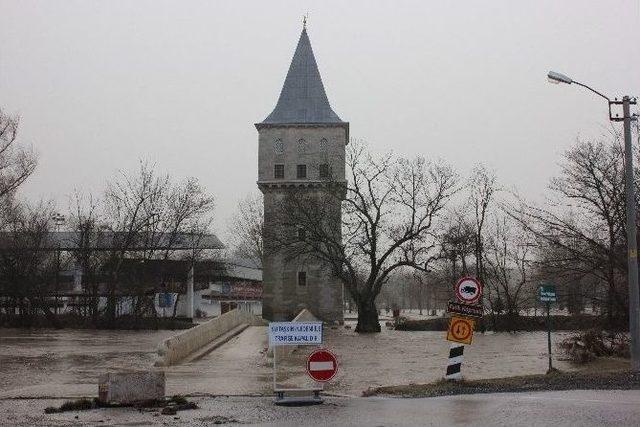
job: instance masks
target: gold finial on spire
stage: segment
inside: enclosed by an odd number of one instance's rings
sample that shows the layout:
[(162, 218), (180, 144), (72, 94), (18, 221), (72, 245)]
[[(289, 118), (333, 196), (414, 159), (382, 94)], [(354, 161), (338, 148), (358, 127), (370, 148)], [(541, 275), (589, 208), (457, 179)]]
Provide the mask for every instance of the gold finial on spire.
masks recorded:
[(303, 15), (303, 29), (306, 29), (307, 20), (309, 16), (308, 12), (307, 14)]

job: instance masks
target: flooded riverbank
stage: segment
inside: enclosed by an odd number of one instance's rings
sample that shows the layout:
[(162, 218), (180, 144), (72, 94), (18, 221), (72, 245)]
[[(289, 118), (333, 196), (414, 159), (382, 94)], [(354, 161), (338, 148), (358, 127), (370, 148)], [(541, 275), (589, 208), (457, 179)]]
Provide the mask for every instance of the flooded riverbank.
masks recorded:
[[(24, 330), (0, 328), (0, 398), (17, 396), (40, 397), (44, 396), (67, 397), (97, 395), (97, 375), (109, 371), (151, 369), (158, 343), (177, 331)], [(386, 385), (433, 382), (443, 377), (447, 363), (449, 343), (442, 332), (407, 332), (383, 329), (382, 333), (361, 335), (343, 327), (334, 329), (326, 327), (325, 332), (325, 346), (335, 352), (340, 362), (340, 368), (335, 380), (326, 387), (328, 391), (341, 394), (358, 395), (367, 388)], [(271, 385), (271, 360), (266, 357), (266, 327), (252, 327), (210, 354), (195, 362), (167, 368), (167, 394), (269, 394)], [(475, 333), (473, 345), (465, 347), (463, 374), (467, 379), (479, 379), (543, 373), (547, 370), (546, 335), (542, 331), (516, 333)], [(279, 361), (279, 377), (284, 384), (299, 386), (309, 382), (304, 368), (306, 357), (311, 348), (305, 346), (285, 360)], [(562, 370), (573, 370), (578, 368), (554, 354), (554, 366)], [(553, 334), (554, 343), (561, 340), (567, 332)]]
[[(409, 332), (384, 329), (380, 334), (358, 334), (348, 329), (326, 329), (325, 346), (337, 354), (341, 369), (335, 381), (327, 385), (327, 390), (352, 395), (358, 395), (369, 387), (414, 383), (427, 383), (439, 380), (444, 376), (447, 363), (450, 343), (445, 340), (445, 331), (425, 331)], [(519, 332), (515, 333), (475, 333), (472, 345), (465, 347), (462, 371), (464, 377), (470, 379), (482, 379), (521, 375), (546, 373), (548, 361), (547, 355), (546, 332)], [(282, 367), (281, 371), (288, 385), (301, 384), (310, 385), (303, 367), (310, 348), (300, 348)], [(557, 353), (555, 343), (567, 336), (567, 331), (552, 334), (554, 367), (563, 370), (579, 369)]]
[(97, 393), (97, 379), (100, 374), (107, 371), (149, 369), (155, 358), (155, 351), (160, 341), (176, 333), (168, 330), (152, 331), (92, 330), (7, 329), (0, 328), (0, 398), (7, 395), (30, 396), (74, 396), (93, 395)]

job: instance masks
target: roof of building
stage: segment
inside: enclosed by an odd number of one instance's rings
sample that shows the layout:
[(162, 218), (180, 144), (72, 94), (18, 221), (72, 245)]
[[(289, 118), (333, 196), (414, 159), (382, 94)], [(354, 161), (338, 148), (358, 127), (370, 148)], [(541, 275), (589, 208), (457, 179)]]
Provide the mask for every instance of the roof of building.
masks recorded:
[(262, 281), (262, 267), (254, 262), (244, 258), (231, 258), (223, 261), (225, 269), (226, 268), (228, 277), (254, 281)]
[(168, 250), (220, 249), (224, 248), (223, 243), (214, 234), (172, 233), (132, 233), (108, 231), (100, 231), (87, 235), (72, 231), (50, 231), (41, 236), (33, 236), (27, 233), (0, 232), (0, 249), (55, 250), (77, 250), (82, 248), (96, 250), (111, 250), (125, 247), (130, 250), (170, 249)]
[(278, 101), (274, 111), (260, 124), (345, 124), (332, 109), (327, 97), (307, 33), (306, 28), (303, 28)]

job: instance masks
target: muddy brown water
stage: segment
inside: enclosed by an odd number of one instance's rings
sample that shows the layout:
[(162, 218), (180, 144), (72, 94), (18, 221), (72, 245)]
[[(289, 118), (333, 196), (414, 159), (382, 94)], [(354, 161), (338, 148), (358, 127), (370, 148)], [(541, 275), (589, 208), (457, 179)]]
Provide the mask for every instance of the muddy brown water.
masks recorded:
[[(111, 371), (150, 369), (154, 361), (157, 344), (177, 331), (124, 331), (0, 329), (0, 397), (25, 396), (91, 396), (97, 393), (97, 378), (100, 373)], [(431, 382), (442, 378), (446, 367), (449, 345), (442, 332), (408, 332), (384, 330), (379, 334), (358, 335), (352, 329), (336, 328), (325, 330), (325, 346), (337, 354), (340, 365), (338, 375), (327, 387), (327, 391), (358, 396), (366, 388), (384, 385)], [(250, 327), (228, 343), (198, 361), (167, 368), (167, 394), (237, 394), (270, 393), (272, 369), (266, 351), (266, 327)], [(462, 370), (465, 377), (472, 379), (543, 373), (547, 369), (546, 336), (544, 332), (475, 334), (473, 345), (465, 347), (465, 360)], [(279, 360), (278, 378), (281, 385), (296, 386), (311, 385), (304, 368), (307, 355), (314, 348), (302, 347), (286, 360)], [(570, 363), (559, 360), (556, 354), (553, 361), (556, 367), (567, 370), (576, 369)], [(568, 333), (555, 333), (552, 338), (557, 341)]]
[[(442, 379), (446, 369), (450, 344), (445, 338), (446, 332), (432, 331), (407, 332), (384, 329), (380, 334), (357, 334), (351, 329), (327, 329), (325, 336), (325, 346), (336, 353), (340, 366), (335, 380), (327, 384), (326, 391), (356, 395), (370, 387), (415, 383), (428, 383)], [(468, 379), (481, 379), (545, 373), (548, 366), (546, 332), (524, 332), (520, 333), (475, 333), (472, 345), (465, 346), (462, 370), (463, 376)], [(299, 384), (312, 385), (303, 367), (309, 354), (314, 348), (301, 348), (283, 365), (282, 371), (285, 385), (291, 386)], [(578, 368), (558, 354), (553, 354), (554, 367), (564, 370), (573, 370)], [(569, 333), (553, 333), (553, 350), (557, 351), (555, 344)]]
[(100, 374), (108, 371), (148, 369), (155, 359), (155, 350), (159, 342), (175, 333), (175, 331), (116, 331), (94, 330), (46, 330), (4, 329), (0, 328), (0, 395), (34, 395), (69, 396), (82, 395), (89, 390), (97, 390), (97, 379)]

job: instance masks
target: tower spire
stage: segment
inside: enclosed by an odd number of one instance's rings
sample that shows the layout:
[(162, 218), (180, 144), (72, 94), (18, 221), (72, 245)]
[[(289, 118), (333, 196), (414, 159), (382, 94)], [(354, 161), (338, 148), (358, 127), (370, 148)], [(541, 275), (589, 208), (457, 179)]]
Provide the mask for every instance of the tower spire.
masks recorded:
[(276, 106), (272, 112), (262, 123), (267, 124), (296, 124), (319, 123), (344, 123), (332, 109), (329, 103), (306, 29), (306, 23), (308, 16), (304, 16), (303, 23), (303, 28), (291, 63)]

